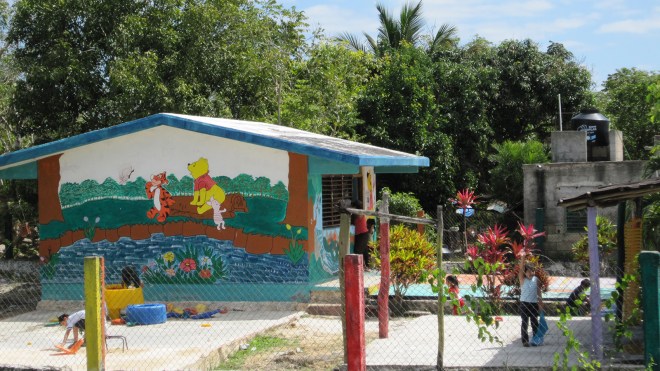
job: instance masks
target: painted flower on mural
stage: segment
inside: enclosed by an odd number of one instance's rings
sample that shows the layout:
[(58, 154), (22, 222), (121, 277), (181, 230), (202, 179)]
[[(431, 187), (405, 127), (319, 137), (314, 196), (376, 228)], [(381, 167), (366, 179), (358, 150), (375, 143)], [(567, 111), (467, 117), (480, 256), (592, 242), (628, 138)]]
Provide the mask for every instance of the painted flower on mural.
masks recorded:
[(190, 258), (186, 258), (188, 259), (185, 259), (180, 263), (179, 268), (185, 272), (189, 272), (197, 269), (197, 264), (195, 260)]
[(197, 247), (191, 244), (189, 244), (184, 247), (178, 249), (158, 256), (153, 260), (153, 265), (143, 275), (144, 281), (149, 283), (170, 284), (206, 284), (213, 283), (223, 278), (226, 274), (223, 262), (219, 252), (212, 247)]
[(165, 260), (167, 262), (173, 262), (175, 258), (174, 253), (172, 252), (168, 252), (164, 254), (163, 255), (163, 260)]
[(85, 237), (91, 240), (93, 239), (96, 231), (96, 226), (99, 222), (101, 217), (97, 216), (92, 222), (88, 217), (89, 216), (85, 216), (84, 215), (83, 220), (86, 224), (83, 228)]
[(298, 242), (298, 236), (302, 233), (302, 228), (298, 228), (294, 231), (290, 224), (286, 224), (286, 229), (291, 232), (291, 242), (289, 243), (289, 247), (284, 249), (285, 254), (286, 254), (294, 265), (298, 264), (304, 256), (305, 253), (302, 244)]

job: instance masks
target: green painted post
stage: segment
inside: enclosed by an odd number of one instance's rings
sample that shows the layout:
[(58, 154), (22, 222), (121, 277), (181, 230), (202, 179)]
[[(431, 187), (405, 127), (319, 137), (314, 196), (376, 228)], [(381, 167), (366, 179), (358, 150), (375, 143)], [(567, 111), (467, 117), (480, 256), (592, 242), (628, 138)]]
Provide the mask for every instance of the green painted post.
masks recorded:
[(102, 298), (102, 286), (101, 288), (103, 265), (103, 257), (93, 256), (84, 258), (84, 280), (85, 302), (85, 313), (86, 331), (85, 336), (87, 360), (87, 370), (104, 370), (105, 368), (104, 329), (104, 324)]
[(644, 317), (643, 321), (644, 325), (645, 361), (647, 366), (654, 362), (653, 371), (660, 371), (660, 336), (660, 309), (660, 252), (654, 251), (642, 251), (639, 256), (639, 262), (641, 267), (642, 287), (642, 305), (644, 313)]
[(341, 301), (341, 311), (344, 354), (344, 363), (347, 364), (348, 360), (347, 356), (348, 352), (347, 341), (346, 312), (345, 278), (344, 277), (344, 259), (350, 252), (350, 214), (343, 212), (340, 216), (339, 252), (339, 277)]

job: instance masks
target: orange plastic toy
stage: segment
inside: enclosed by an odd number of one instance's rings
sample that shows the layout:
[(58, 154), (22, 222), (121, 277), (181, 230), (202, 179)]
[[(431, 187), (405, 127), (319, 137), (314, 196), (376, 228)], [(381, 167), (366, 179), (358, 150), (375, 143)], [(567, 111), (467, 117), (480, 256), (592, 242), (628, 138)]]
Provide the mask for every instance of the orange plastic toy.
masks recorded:
[(69, 347), (68, 348), (57, 344), (54, 346), (62, 352), (68, 355), (72, 355), (77, 353), (77, 352), (82, 346), (84, 342), (84, 339), (79, 339), (78, 341), (73, 344)]

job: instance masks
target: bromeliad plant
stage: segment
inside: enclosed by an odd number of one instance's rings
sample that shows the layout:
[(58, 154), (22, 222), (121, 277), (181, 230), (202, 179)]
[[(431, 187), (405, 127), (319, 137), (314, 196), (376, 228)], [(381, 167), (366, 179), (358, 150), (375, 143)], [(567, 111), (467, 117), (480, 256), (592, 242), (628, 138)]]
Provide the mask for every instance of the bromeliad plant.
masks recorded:
[(467, 188), (463, 190), (456, 193), (456, 199), (449, 199), (452, 203), (456, 204), (456, 206), (462, 210), (463, 222), (463, 228), (464, 246), (467, 250), (468, 245), (467, 238), (467, 218), (466, 216), (467, 210), (477, 203), (476, 200), (479, 197), (475, 195), (475, 192), (470, 190)]
[(467, 252), (467, 258), (464, 266), (467, 271), (471, 270), (477, 272), (477, 286), (481, 288), (486, 297), (495, 308), (496, 312), (500, 310), (502, 306), (501, 300), (502, 290), (501, 276), (507, 270), (507, 263), (505, 259), (506, 254), (510, 251), (508, 246), (510, 242), (507, 229), (504, 226), (496, 225), (487, 229), (487, 231), (478, 235), (476, 244), (468, 247)]
[[(544, 293), (548, 290), (550, 279), (540, 263), (538, 257), (533, 255), (533, 252), (536, 247), (536, 238), (545, 236), (545, 232), (538, 232), (533, 225), (525, 225), (519, 222), (517, 231), (522, 238), (522, 242), (513, 242), (511, 245), (512, 251), (517, 261), (525, 255), (527, 262), (533, 264), (535, 268), (535, 275), (538, 279)], [(521, 266), (514, 261), (512, 266), (505, 272), (503, 282), (505, 285), (510, 286), (509, 296), (516, 297), (520, 295), (520, 285), (518, 276), (518, 272)]]

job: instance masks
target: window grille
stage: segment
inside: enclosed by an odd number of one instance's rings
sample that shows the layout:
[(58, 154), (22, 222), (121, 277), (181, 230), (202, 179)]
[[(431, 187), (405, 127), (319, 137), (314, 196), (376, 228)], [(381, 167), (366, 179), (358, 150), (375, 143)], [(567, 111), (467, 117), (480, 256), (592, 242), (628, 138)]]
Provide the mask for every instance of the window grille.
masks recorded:
[(322, 177), (322, 201), (323, 227), (336, 227), (340, 225), (340, 218), (339, 201), (343, 199), (353, 199), (353, 175), (327, 175)]
[(586, 209), (582, 209), (575, 211), (566, 211), (566, 231), (575, 233), (576, 232), (584, 232), (587, 224), (587, 216)]

